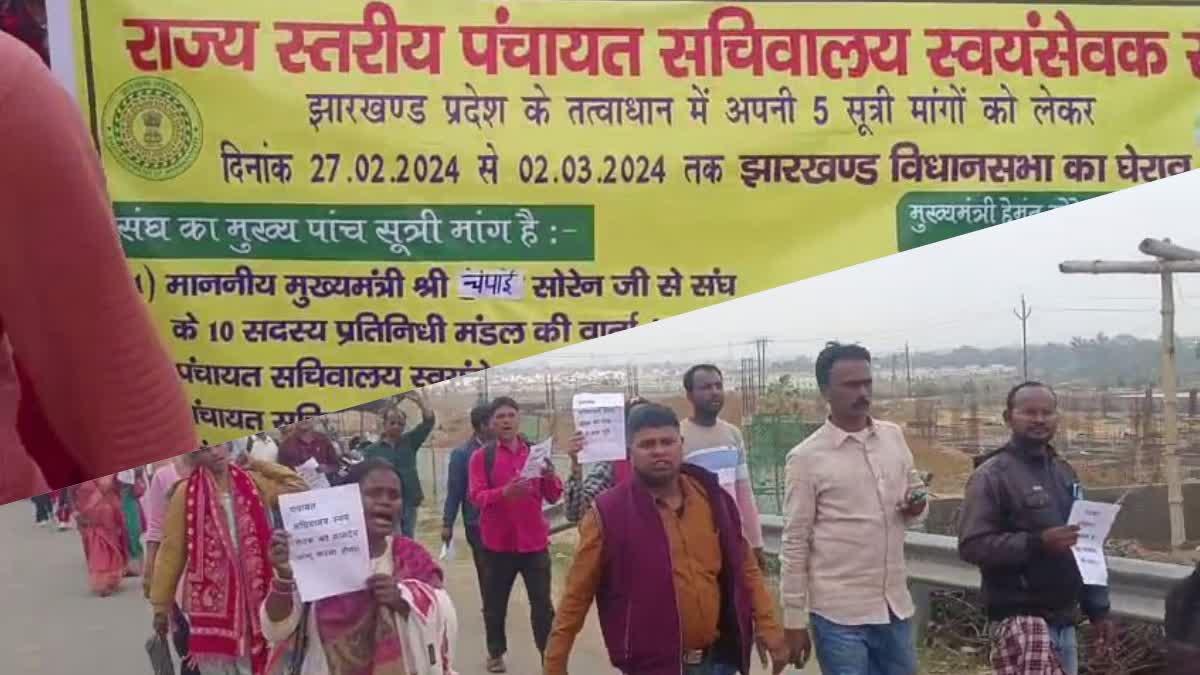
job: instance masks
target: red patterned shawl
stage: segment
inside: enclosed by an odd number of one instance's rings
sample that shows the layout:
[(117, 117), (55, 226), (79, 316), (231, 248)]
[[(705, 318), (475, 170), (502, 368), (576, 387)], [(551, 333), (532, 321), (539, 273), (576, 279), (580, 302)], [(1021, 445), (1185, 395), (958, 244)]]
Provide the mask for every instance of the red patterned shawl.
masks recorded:
[[(187, 586), (186, 605), (191, 625), (189, 646), (191, 654), (198, 661), (235, 661), (244, 656), (243, 641), (247, 641), (254, 674), (263, 673), (268, 653), (257, 610), (265, 598), (271, 575), (268, 554), (270, 531), (267, 512), (251, 476), (232, 464), (228, 469), (237, 533), (231, 533), (214, 477), (208, 470), (194, 471), (187, 480), (186, 530), (187, 534)], [(241, 550), (233, 545), (233, 536), (237, 537)]]

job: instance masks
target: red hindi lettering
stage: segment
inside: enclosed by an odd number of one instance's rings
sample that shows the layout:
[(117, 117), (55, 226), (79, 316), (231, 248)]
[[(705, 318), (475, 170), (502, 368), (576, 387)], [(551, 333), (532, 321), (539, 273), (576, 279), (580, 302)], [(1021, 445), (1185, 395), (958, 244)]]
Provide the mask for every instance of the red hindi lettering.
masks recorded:
[(1026, 13), (1027, 29), (926, 29), (925, 36), (938, 39), (938, 44), (927, 51), (931, 69), (939, 77), (954, 77), (958, 69), (990, 76), (997, 70), (1027, 76), (1039, 75), (1052, 78), (1078, 75), (1084, 71), (1114, 76), (1129, 73), (1142, 77), (1162, 74), (1166, 70), (1168, 58), (1164, 42), (1170, 38), (1167, 32), (1135, 31), (1096, 31), (1078, 30), (1064, 11), (1058, 10), (1054, 16), (1061, 28), (1043, 28), (1041, 14), (1034, 9)]
[(510, 25), (511, 14), (507, 7), (500, 6), (495, 13), (496, 26), (462, 26), (459, 30), (462, 40), (462, 53), (467, 64), (491, 75), (498, 74), (502, 62), (505, 67), (525, 71), (531, 75), (557, 75), (561, 65), (566, 71), (598, 76), (601, 72), (612, 77), (637, 76), (641, 74), (640, 52), (643, 28), (522, 27)]
[[(852, 79), (861, 78), (873, 69), (879, 72), (892, 72), (902, 76), (907, 74), (907, 41), (910, 33), (907, 29), (886, 30), (857, 30), (821, 31), (820, 36), (828, 40), (820, 48), (820, 71), (828, 79), (840, 79), (844, 75)], [(872, 46), (867, 41), (872, 38), (878, 39), (878, 44)], [(843, 69), (843, 61), (848, 62)], [(892, 56), (886, 56), (890, 50)]]
[[(173, 69), (176, 61), (188, 68), (197, 69), (205, 67), (214, 52), (218, 62), (227, 67), (238, 67), (246, 71), (253, 71), (256, 63), (256, 35), (260, 24), (256, 21), (127, 19), (122, 22), (125, 27), (142, 29), (141, 39), (130, 39), (125, 43), (134, 67), (147, 72), (165, 71)], [(185, 31), (189, 32), (186, 37), (176, 34)], [(240, 39), (241, 50), (235, 50)], [(156, 49), (157, 56), (150, 55)]]
[[(361, 23), (321, 23), (279, 22), (274, 25), (277, 30), (290, 32), (290, 38), (276, 47), (281, 67), (288, 73), (303, 73), (310, 67), (321, 72), (351, 72), (351, 52), (354, 64), (364, 74), (398, 74), (401, 60), (407, 70), (440, 74), (442, 38), (445, 32), (444, 26), (400, 25), (391, 6), (383, 2), (370, 2), (365, 6)], [(355, 43), (356, 36), (365, 36), (366, 42)], [(309, 41), (309, 32), (322, 34)], [(406, 44), (400, 44), (403, 35), (410, 37)], [(298, 58), (303, 51), (307, 61)], [(382, 64), (377, 60), (383, 51)], [(336, 57), (336, 64), (330, 61)]]
[(1195, 78), (1200, 79), (1200, 32), (1186, 32), (1181, 36), (1185, 39), (1196, 40), (1196, 48), (1187, 52), (1190, 63), (1192, 73)]
[(795, 75), (824, 76), (834, 80), (843, 77), (860, 78), (872, 70), (907, 75), (907, 44), (910, 33), (908, 29), (836, 29), (756, 28), (750, 11), (741, 7), (729, 6), (711, 11), (706, 27), (698, 29), (663, 28), (658, 31), (659, 36), (670, 40), (670, 45), (659, 50), (664, 69), (671, 77), (720, 76), (727, 69), (747, 71), (761, 77), (768, 71)]

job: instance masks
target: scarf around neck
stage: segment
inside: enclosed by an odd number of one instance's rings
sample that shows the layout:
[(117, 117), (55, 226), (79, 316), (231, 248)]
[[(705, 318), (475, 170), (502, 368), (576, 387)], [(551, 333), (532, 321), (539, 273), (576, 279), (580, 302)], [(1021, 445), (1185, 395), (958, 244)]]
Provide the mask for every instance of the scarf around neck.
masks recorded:
[[(197, 662), (233, 662), (244, 656), (250, 656), (254, 674), (262, 673), (266, 663), (267, 645), (260, 626), (258, 609), (266, 595), (271, 572), (268, 555), (270, 531), (267, 515), (256, 486), (250, 476), (241, 468), (231, 465), (228, 469), (234, 521), (238, 532), (231, 532), (214, 476), (208, 470), (195, 470), (187, 479), (186, 537), (187, 545), (187, 609), (191, 625), (189, 647), (191, 654)], [(248, 642), (249, 654), (244, 654), (243, 639)], [(234, 546), (234, 536), (240, 544), (240, 549)]]
[[(309, 606), (324, 653), (330, 675), (409, 675), (399, 625), (394, 613), (380, 606), (367, 589), (319, 600)], [(444, 577), (441, 567), (420, 544), (403, 536), (392, 536), (390, 552), (393, 565), (393, 576), (402, 587), (407, 581), (415, 581), (434, 589), (443, 589)], [(295, 656), (301, 632), (310, 627), (303, 623), (290, 638), (273, 647), (266, 673), (285, 673), (289, 659)], [(429, 609), (419, 604), (413, 608), (420, 614)]]

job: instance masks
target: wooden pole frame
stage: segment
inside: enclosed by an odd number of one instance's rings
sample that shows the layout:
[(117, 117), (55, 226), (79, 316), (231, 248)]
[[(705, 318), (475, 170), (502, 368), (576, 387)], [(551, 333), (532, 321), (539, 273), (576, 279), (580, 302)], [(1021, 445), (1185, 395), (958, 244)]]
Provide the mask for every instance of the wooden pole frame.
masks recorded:
[[(1060, 272), (1067, 274), (1155, 274), (1160, 277), (1162, 318), (1160, 384), (1164, 400), (1164, 420), (1163, 455), (1167, 480), (1171, 543), (1174, 548), (1180, 548), (1186, 540), (1186, 526), (1182, 490), (1182, 475), (1178, 452), (1178, 409), (1177, 390), (1178, 378), (1175, 337), (1174, 273), (1200, 273), (1200, 251), (1173, 244), (1169, 239), (1158, 240), (1148, 238), (1139, 243), (1139, 251), (1158, 259), (1151, 261), (1065, 261), (1059, 265)], [(1152, 409), (1145, 412), (1152, 415)]]

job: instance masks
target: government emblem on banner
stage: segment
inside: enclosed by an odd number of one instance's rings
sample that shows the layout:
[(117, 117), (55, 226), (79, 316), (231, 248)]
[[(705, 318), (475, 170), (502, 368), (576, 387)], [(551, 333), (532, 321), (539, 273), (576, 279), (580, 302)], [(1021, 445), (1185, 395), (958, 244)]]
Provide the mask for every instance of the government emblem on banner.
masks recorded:
[(125, 82), (110, 97), (105, 106), (102, 129), (104, 145), (122, 167), (138, 177), (153, 181), (171, 180), (186, 172), (198, 158), (203, 145), (203, 127), (199, 109), (189, 95), (178, 85), (166, 79), (151, 77), (140, 77)]

